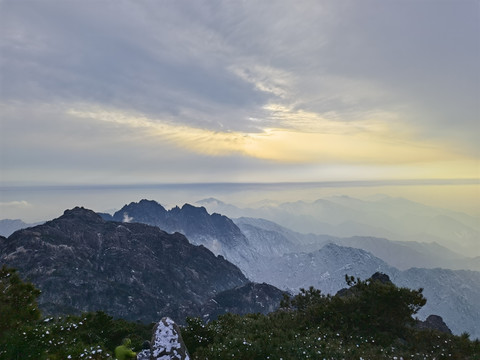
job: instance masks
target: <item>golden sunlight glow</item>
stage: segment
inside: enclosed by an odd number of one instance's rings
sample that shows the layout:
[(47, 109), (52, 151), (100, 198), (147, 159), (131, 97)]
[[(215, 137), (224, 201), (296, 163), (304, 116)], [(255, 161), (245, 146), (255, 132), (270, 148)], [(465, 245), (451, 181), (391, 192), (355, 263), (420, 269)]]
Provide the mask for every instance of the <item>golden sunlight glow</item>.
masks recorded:
[(334, 163), (372, 165), (403, 165), (403, 169), (410, 168), (417, 174), (421, 173), (428, 178), (437, 177), (453, 178), (478, 176), (478, 164), (473, 160), (464, 158), (442, 144), (415, 140), (410, 129), (393, 128), (388, 122), (383, 122), (376, 118), (354, 122), (342, 122), (325, 119), (313, 113), (293, 111), (278, 105), (269, 105), (272, 116), (277, 118), (282, 127), (266, 129), (261, 133), (221, 132), (175, 124), (142, 116), (137, 116), (115, 111), (97, 110), (83, 111), (71, 109), (67, 112), (73, 116), (118, 124), (141, 132), (155, 141), (161, 140), (194, 152), (214, 156), (222, 156), (232, 154), (241, 154), (245, 156), (278, 162), (291, 163), (330, 164)]

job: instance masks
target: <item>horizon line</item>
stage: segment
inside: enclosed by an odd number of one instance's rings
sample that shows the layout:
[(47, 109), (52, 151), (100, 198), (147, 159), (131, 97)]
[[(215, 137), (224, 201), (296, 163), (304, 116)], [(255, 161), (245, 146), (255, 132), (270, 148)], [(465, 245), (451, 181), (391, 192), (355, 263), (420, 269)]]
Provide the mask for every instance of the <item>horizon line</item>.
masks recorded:
[(194, 182), (188, 183), (176, 182), (154, 183), (135, 183), (113, 184), (36, 184), (14, 185), (0, 185), (0, 191), (19, 190), (76, 190), (89, 189), (93, 190), (98, 189), (126, 189), (171, 188), (206, 187), (265, 187), (269, 186), (282, 187), (362, 187), (385, 186), (416, 186), (439, 185), (480, 185), (480, 179), (476, 178), (461, 178), (459, 179), (398, 179), (376, 180), (341, 180), (319, 181), (311, 181), (303, 182), (299, 181), (271, 182)]

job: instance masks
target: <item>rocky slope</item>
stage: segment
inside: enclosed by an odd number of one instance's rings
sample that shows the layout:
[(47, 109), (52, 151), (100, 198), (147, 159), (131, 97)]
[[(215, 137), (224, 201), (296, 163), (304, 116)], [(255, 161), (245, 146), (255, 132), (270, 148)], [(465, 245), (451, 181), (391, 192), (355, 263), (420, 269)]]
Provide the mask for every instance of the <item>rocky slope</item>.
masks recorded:
[(45, 314), (77, 313), (83, 311), (103, 310), (114, 316), (147, 322), (156, 321), (165, 314), (179, 321), (187, 314), (198, 314), (202, 304), (222, 291), (246, 284), (247, 280), (238, 268), (221, 257), (216, 257), (207, 247), (191, 245), (184, 236), (178, 233), (169, 234), (155, 227), (136, 223), (107, 222), (91, 210), (80, 208), (68, 210), (61, 217), (38, 226), (18, 231), (0, 243), (0, 263), (17, 268), (22, 276), (30, 280), (43, 291), (38, 302)]

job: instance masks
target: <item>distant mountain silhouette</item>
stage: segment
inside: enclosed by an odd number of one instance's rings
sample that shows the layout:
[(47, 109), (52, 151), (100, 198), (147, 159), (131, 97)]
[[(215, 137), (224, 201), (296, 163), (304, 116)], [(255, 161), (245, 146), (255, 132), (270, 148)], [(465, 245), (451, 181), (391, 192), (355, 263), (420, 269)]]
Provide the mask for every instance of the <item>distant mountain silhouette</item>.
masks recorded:
[(263, 219), (242, 217), (237, 219), (232, 219), (235, 223), (246, 236), (252, 248), (261, 254), (280, 255), (291, 252), (311, 252), (321, 248), (328, 243), (334, 243), (341, 246), (351, 247), (368, 251), (388, 264), (404, 271), (412, 267), (431, 268), (445, 268), (457, 270), (471, 270), (480, 271), (480, 257), (468, 258), (458, 254), (436, 243), (422, 243), (414, 241), (392, 241), (387, 239), (368, 236), (356, 236), (345, 238), (328, 235), (304, 234), (290, 230), (271, 221)]
[(479, 256), (478, 240), (480, 236), (480, 225), (478, 218), (462, 213), (425, 205), (405, 199), (386, 196), (379, 196), (366, 200), (362, 200), (346, 196), (332, 196), (309, 202), (304, 201), (288, 202), (279, 204), (264, 202), (260, 205), (244, 208), (239, 208), (216, 199), (208, 198), (197, 202), (211, 212), (218, 212), (233, 218), (243, 217), (260, 218), (270, 220), (295, 231), (305, 234), (323, 234), (340, 237), (362, 236), (384, 238), (400, 241), (435, 242), (464, 256), (471, 257)]
[(29, 227), (31, 227), (40, 224), (44, 222), (32, 223), (26, 223), (19, 219), (1, 219), (0, 222), (0, 236), (4, 236), (8, 237), (9, 236), (16, 231), (22, 229)]

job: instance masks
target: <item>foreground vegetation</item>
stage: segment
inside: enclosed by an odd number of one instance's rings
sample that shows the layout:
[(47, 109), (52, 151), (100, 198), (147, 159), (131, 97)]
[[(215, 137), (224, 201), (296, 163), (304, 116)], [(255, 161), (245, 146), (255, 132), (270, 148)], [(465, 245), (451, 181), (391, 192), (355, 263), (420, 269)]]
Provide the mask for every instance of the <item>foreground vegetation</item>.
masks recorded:
[(352, 283), (351, 293), (344, 296), (325, 296), (315, 289), (302, 290), (298, 295), (283, 302), (281, 309), (268, 315), (252, 314), (244, 316), (229, 314), (222, 316), (216, 321), (204, 325), (199, 319), (188, 319), (188, 325), (183, 332), (184, 341), (195, 359), (331, 359), (480, 359), (480, 341), (469, 341), (468, 334), (456, 336), (431, 330), (415, 330), (412, 316), (426, 303), (420, 291), (398, 288), (392, 284), (358, 280)]
[(41, 319), (41, 315), (36, 300), (40, 292), (32, 284), (23, 282), (14, 269), (10, 269), (3, 266), (0, 271), (0, 359), (11, 360), (35, 359), (52, 360), (77, 359), (112, 359), (112, 354), (115, 347), (121, 344), (123, 337), (130, 337), (135, 348), (140, 349), (144, 339), (151, 339), (153, 324), (148, 325), (130, 322), (120, 319), (115, 319), (102, 312), (86, 313), (79, 316), (49, 317)]
[[(368, 280), (363, 281), (347, 278), (350, 289), (342, 296), (326, 296), (314, 288), (303, 290), (292, 298), (286, 297), (279, 310), (268, 315), (252, 314), (243, 316), (230, 314), (223, 315), (218, 320), (205, 324), (199, 318), (188, 318), (186, 326), (182, 330), (182, 336), (193, 359), (345, 359), (480, 359), (480, 341), (469, 341), (468, 334), (455, 336), (431, 330), (416, 330), (412, 316), (426, 303), (421, 290), (411, 290), (397, 287), (390, 283)], [(0, 359), (111, 359), (113, 350), (126, 335), (131, 338), (134, 349), (138, 350), (145, 339), (150, 339), (153, 324), (146, 325), (113, 318), (102, 312), (91, 313), (75, 316), (42, 318), (36, 302), (39, 292), (32, 284), (22, 282), (15, 270), (3, 267), (0, 272)]]

